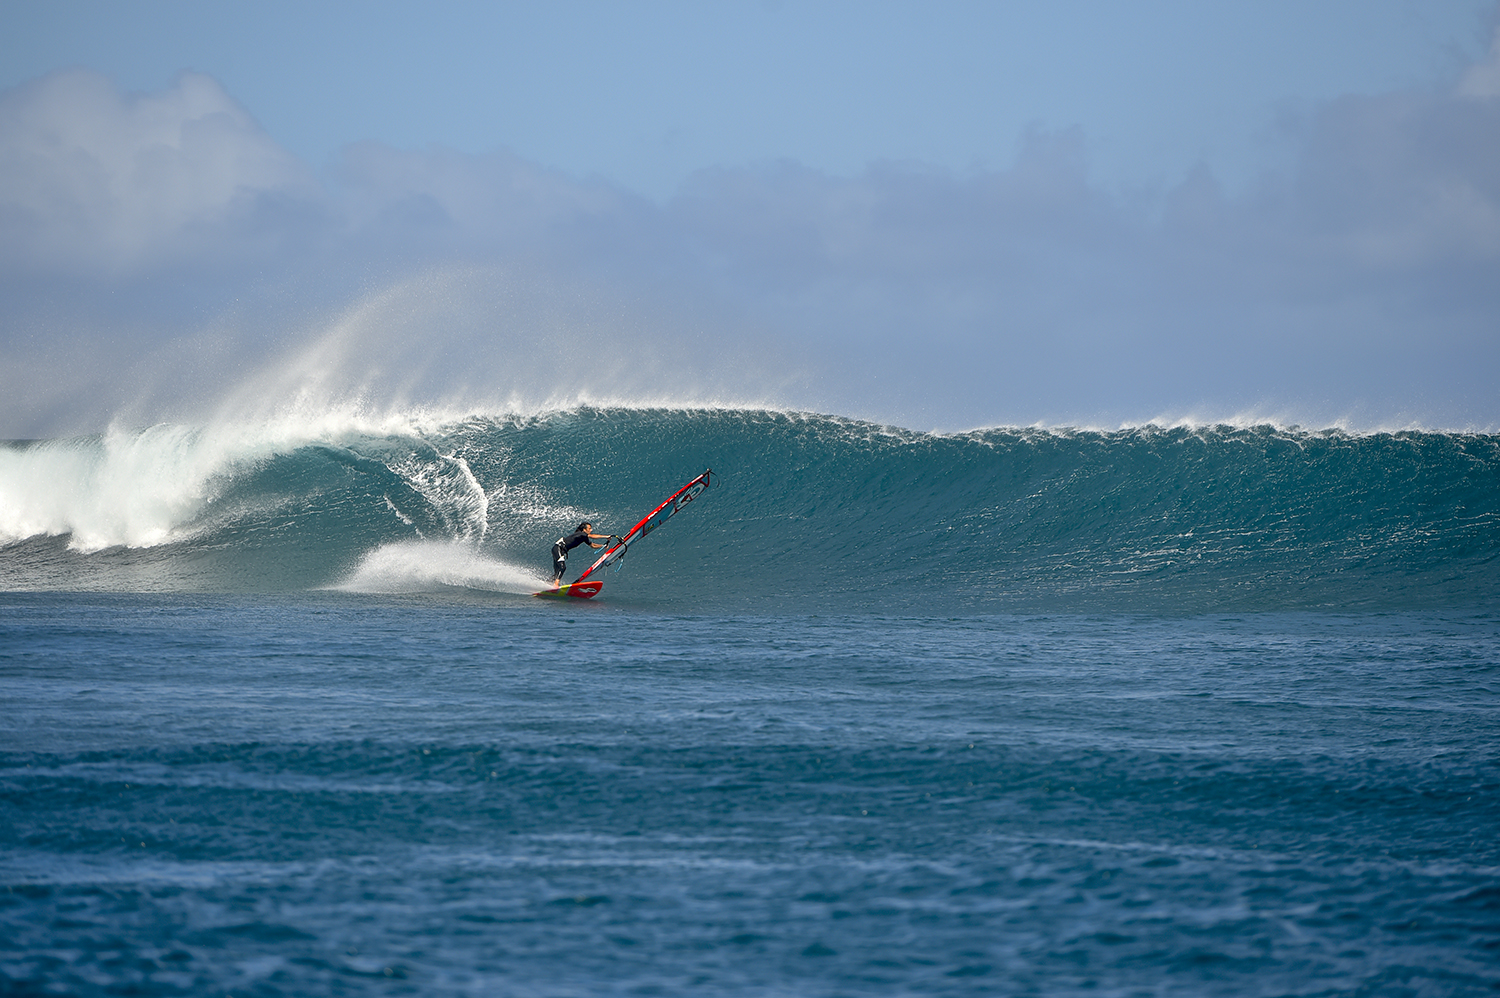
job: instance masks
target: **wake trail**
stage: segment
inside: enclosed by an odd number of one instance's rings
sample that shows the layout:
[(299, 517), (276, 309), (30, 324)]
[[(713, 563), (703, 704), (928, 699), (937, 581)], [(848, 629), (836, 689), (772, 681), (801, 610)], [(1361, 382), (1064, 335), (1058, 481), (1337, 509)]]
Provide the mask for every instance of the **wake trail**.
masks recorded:
[(418, 540), (385, 544), (367, 553), (352, 572), (330, 588), (342, 591), (364, 593), (407, 593), (459, 588), (527, 595), (547, 584), (537, 571), (488, 557), (468, 543)]

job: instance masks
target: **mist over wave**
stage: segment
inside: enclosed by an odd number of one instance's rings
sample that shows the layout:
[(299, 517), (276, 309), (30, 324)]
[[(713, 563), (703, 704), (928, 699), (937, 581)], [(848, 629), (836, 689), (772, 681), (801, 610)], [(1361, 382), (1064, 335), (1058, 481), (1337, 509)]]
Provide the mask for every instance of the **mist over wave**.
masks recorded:
[(747, 610), (791, 604), (917, 611), (1054, 607), (1172, 610), (1473, 604), (1500, 596), (1500, 438), (1492, 434), (1411, 431), (1357, 434), (1270, 426), (1146, 426), (1114, 430), (996, 428), (957, 434), (921, 433), (838, 417), (756, 409), (584, 408), (529, 415), (338, 417), (189, 427), (168, 425), (65, 440), (13, 443), (0, 448), (0, 567), (5, 589), (296, 591), (320, 586), (387, 593), (453, 589), (518, 595), (548, 577), (550, 542), (582, 518), (621, 533), (686, 479), (712, 466), (715, 484), (692, 510), (641, 544), (607, 581), (605, 597), (622, 604)]

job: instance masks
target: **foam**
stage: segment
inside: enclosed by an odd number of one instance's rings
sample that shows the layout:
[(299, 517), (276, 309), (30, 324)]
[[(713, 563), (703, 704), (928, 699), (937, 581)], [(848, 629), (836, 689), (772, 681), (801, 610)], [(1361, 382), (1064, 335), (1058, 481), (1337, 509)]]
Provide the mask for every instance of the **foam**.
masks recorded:
[(8, 542), (35, 535), (70, 535), (70, 549), (87, 552), (114, 546), (147, 547), (169, 542), (213, 494), (213, 479), (225, 468), (225, 455), (198, 431), (183, 427), (161, 425), (139, 433), (112, 429), (105, 436), (0, 449), (0, 541)]
[(331, 588), (358, 593), (398, 593), (421, 592), (453, 587), (521, 594), (528, 594), (546, 586), (547, 582), (536, 571), (486, 557), (471, 544), (460, 542), (411, 541), (384, 545), (366, 554), (349, 576)]

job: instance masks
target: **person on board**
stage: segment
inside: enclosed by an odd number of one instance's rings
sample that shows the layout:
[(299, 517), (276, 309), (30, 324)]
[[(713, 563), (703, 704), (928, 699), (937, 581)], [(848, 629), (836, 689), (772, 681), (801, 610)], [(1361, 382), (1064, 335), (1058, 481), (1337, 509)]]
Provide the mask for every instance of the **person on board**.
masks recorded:
[(554, 588), (560, 586), (566, 567), (566, 553), (581, 544), (586, 544), (595, 550), (603, 546), (593, 542), (597, 540), (608, 540), (610, 535), (600, 535), (591, 533), (591, 522), (583, 521), (575, 531), (557, 540), (552, 549), (555, 576), (552, 584)]

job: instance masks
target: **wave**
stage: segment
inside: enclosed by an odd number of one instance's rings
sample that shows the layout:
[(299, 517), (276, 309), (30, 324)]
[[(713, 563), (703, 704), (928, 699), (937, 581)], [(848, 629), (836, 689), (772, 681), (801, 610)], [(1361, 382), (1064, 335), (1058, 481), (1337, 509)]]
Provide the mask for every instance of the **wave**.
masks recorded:
[(1500, 437), (1486, 433), (1312, 431), (1267, 425), (1143, 426), (1113, 431), (1001, 427), (956, 434), (921, 433), (832, 416), (759, 410), (579, 408), (536, 415), (370, 421), (331, 418), (215, 427), (162, 426), (77, 439), (11, 443), (0, 447), (0, 587), (11, 590), (293, 591), (323, 587), (383, 593), (454, 589), (523, 594), (550, 575), (548, 548), (557, 535), (586, 517), (606, 531), (622, 531), (684, 481), (711, 466), (715, 485), (691, 511), (638, 547), (604, 591), (614, 603), (681, 608), (850, 607), (925, 613), (951, 608), (1176, 610), (1484, 605), (1500, 594)]

